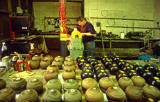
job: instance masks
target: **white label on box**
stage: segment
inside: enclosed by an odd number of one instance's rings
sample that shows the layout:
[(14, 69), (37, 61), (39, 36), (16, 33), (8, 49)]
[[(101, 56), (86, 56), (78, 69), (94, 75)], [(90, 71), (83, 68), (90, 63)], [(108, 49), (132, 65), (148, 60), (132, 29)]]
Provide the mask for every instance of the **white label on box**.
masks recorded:
[(27, 27), (22, 27), (22, 29), (27, 29)]

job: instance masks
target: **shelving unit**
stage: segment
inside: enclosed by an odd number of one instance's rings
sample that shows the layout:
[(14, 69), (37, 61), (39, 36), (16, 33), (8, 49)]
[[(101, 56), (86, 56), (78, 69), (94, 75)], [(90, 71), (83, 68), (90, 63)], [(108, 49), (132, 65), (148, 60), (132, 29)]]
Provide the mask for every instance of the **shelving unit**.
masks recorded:
[(11, 13), (7, 10), (0, 9), (0, 13), (4, 13), (8, 14)]
[(118, 28), (127, 28), (140, 29), (160, 29), (160, 28), (156, 28), (146, 27), (135, 27), (123, 26), (107, 26), (105, 27)]
[(121, 20), (131, 20), (144, 21), (148, 21), (153, 22), (155, 20), (149, 19), (141, 19), (129, 18), (115, 18), (103, 17), (89, 17), (92, 19), (108, 19)]

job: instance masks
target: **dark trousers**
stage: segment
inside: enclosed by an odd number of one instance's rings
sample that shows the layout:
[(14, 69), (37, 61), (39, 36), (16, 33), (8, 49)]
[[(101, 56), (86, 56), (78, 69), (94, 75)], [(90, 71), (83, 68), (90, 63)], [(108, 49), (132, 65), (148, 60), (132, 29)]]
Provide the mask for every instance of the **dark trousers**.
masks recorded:
[(94, 56), (95, 48), (95, 41), (90, 41), (88, 42), (84, 42), (84, 55), (85, 57), (89, 56), (93, 56), (94, 58), (95, 54)]

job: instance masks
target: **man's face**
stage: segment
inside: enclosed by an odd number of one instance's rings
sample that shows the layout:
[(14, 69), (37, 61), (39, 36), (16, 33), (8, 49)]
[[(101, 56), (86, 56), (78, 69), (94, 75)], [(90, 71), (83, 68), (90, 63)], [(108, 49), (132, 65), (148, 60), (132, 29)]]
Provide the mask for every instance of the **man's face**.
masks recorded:
[(83, 26), (87, 23), (86, 22), (85, 20), (81, 21), (77, 21), (78, 25)]

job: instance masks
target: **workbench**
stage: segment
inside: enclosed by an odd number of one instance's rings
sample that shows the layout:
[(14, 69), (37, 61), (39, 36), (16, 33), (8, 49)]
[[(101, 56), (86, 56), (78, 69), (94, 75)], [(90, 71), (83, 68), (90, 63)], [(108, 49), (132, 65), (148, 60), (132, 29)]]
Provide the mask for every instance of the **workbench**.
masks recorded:
[[(145, 46), (144, 41), (145, 40), (139, 40), (125, 39), (127, 38), (123, 39), (117, 38), (119, 39), (108, 38), (104, 38), (102, 44), (102, 40), (100, 38), (96, 38), (95, 40), (96, 46), (95, 51), (95, 55), (96, 57), (104, 55), (117, 55), (121, 57), (125, 57), (136, 58), (141, 55), (140, 48), (143, 48)], [(20, 42), (24, 41), (25, 42), (30, 42), (36, 39), (43, 38), (45, 39), (46, 45), (49, 50), (56, 50), (60, 51), (60, 37), (58, 33), (51, 34), (49, 33), (42, 33), (42, 34), (26, 36), (24, 37), (19, 37), (15, 38), (15, 41)], [(150, 39), (149, 41), (150, 43), (158, 41), (160, 41), (160, 39)], [(9, 41), (9, 39), (5, 39), (0, 42), (5, 41)]]

